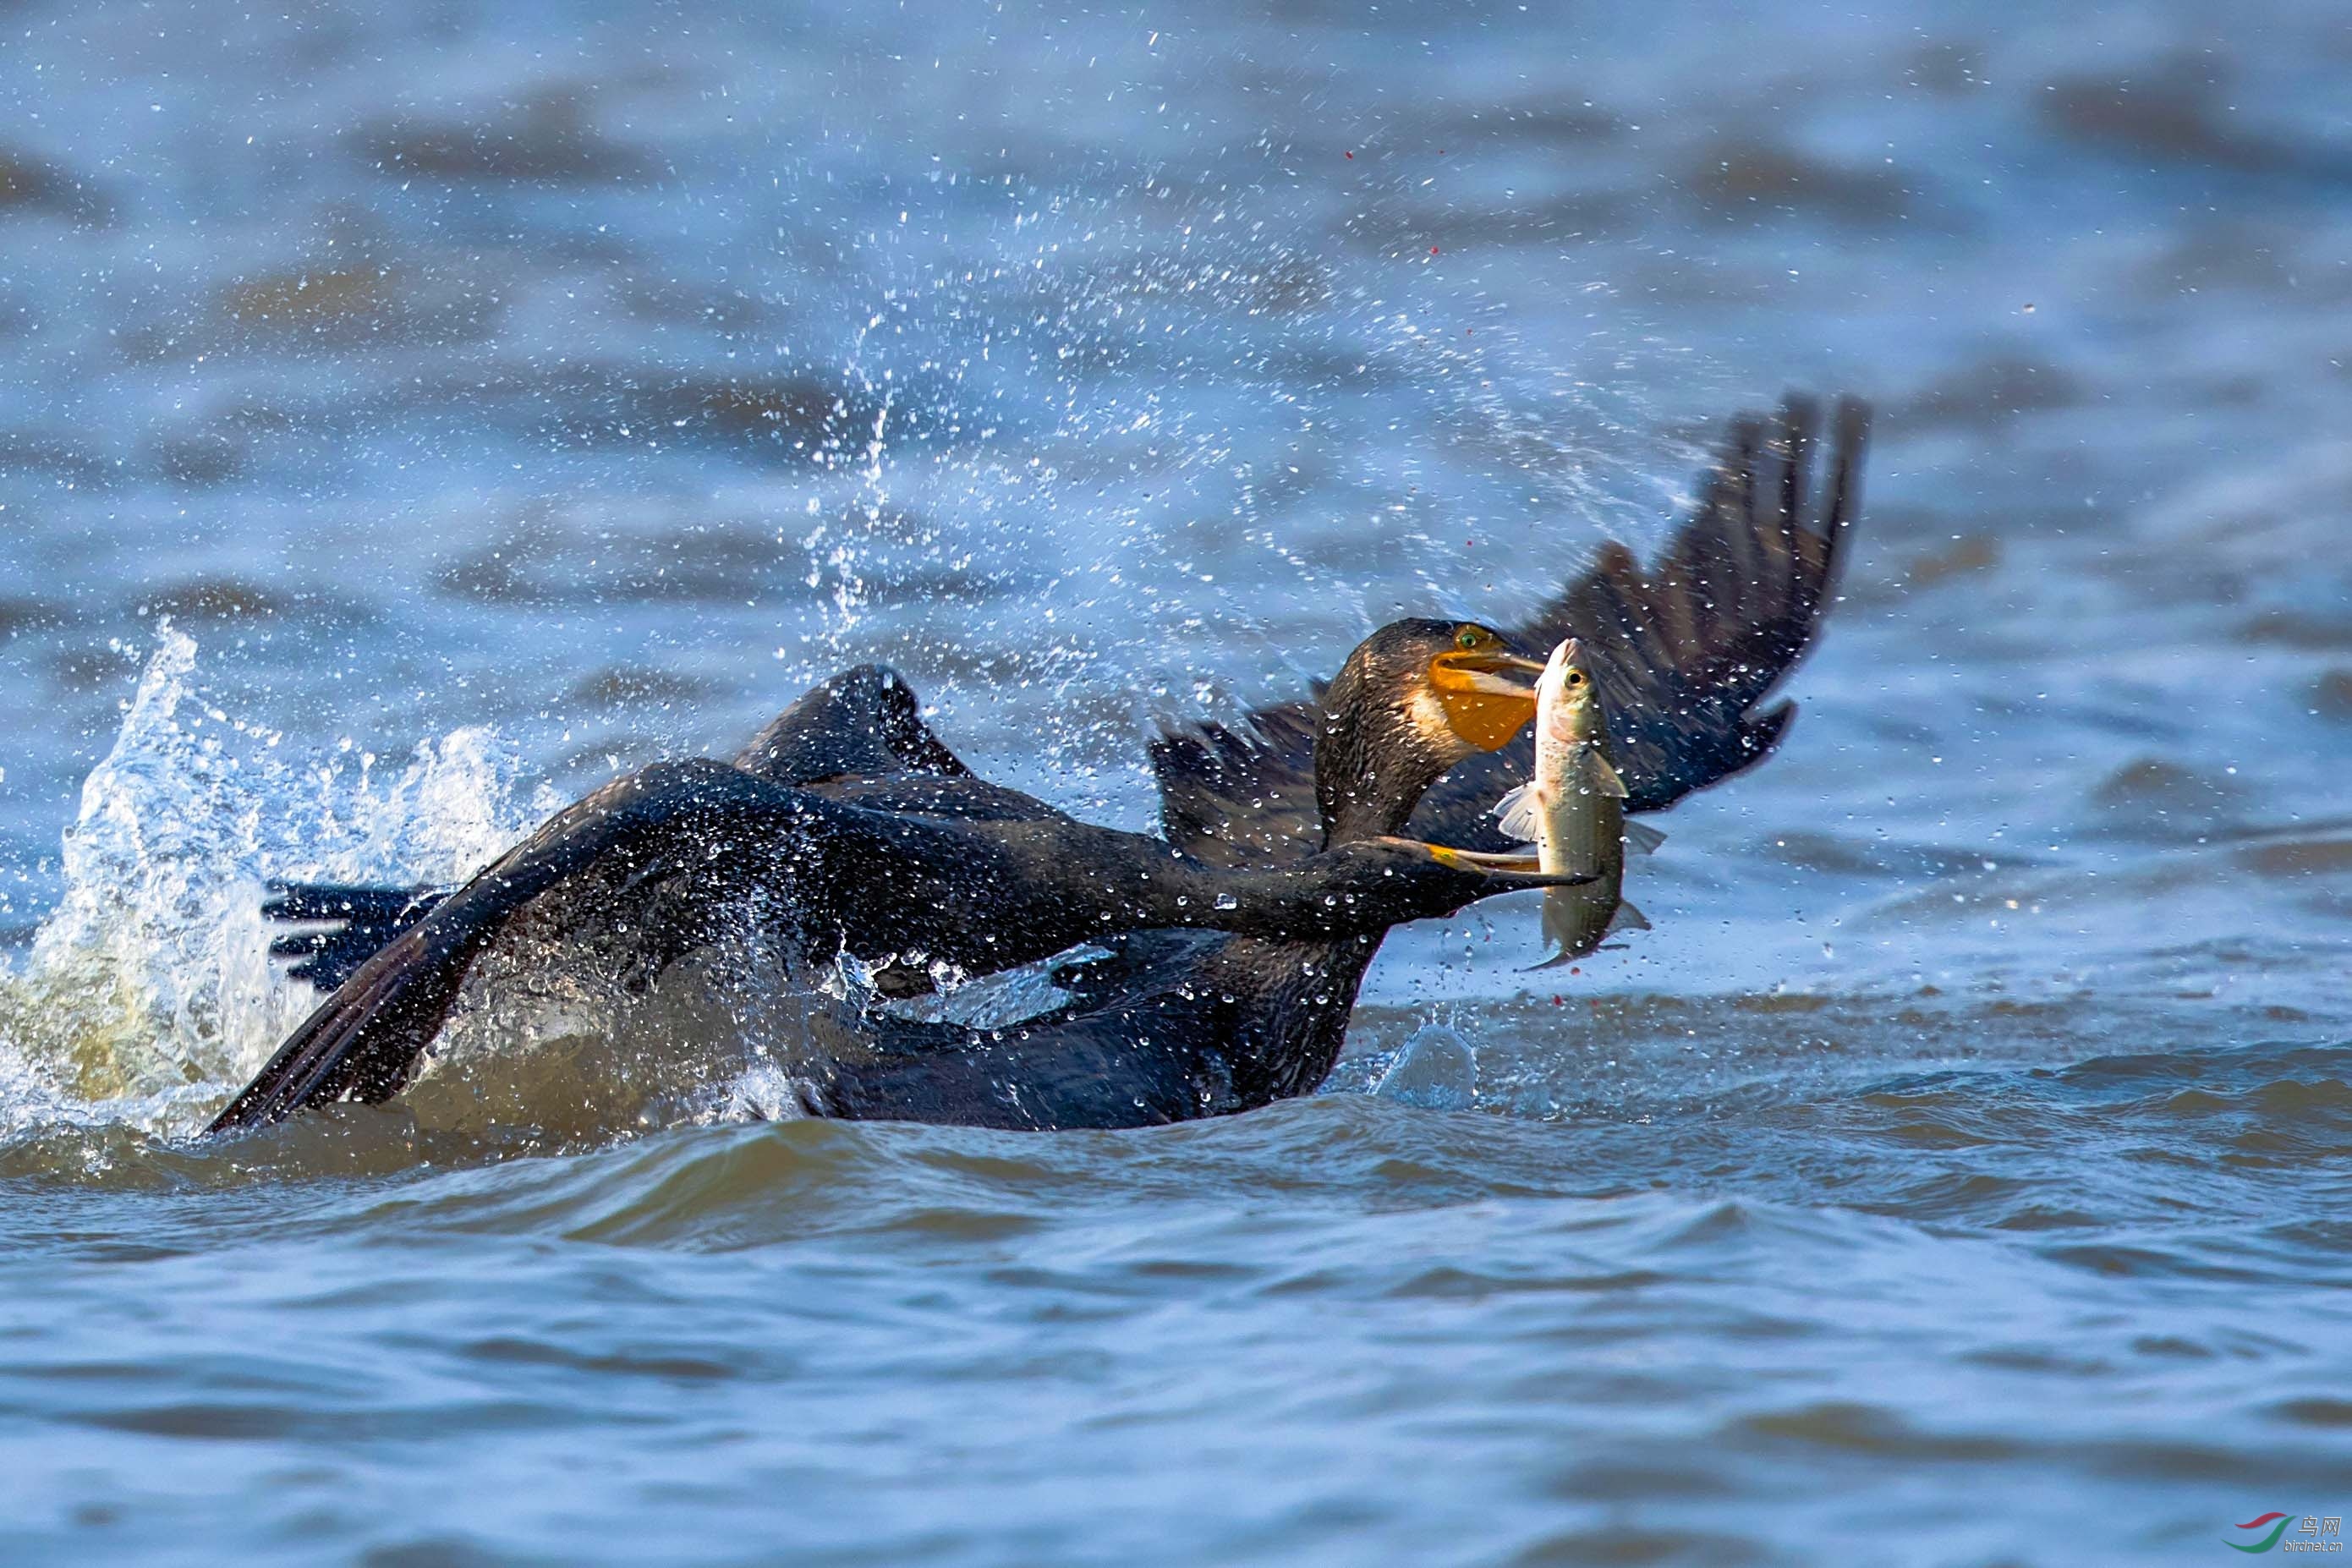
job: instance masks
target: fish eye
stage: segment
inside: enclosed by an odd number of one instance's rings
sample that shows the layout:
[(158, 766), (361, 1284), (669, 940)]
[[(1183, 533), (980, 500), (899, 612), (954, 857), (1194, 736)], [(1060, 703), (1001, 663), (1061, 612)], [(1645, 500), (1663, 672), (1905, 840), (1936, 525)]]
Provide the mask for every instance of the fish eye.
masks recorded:
[(1476, 647), (1482, 639), (1481, 633), (1475, 628), (1465, 627), (1458, 633), (1455, 640), (1458, 647), (1467, 650)]
[(1565, 684), (1571, 687), (1581, 685), (1585, 677), (1580, 672), (1571, 670), (1565, 676)]

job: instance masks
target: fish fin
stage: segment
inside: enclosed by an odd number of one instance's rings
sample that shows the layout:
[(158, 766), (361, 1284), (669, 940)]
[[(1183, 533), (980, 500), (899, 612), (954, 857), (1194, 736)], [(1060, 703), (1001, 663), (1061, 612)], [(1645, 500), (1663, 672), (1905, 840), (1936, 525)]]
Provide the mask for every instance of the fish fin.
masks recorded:
[(1578, 785), (1591, 793), (1622, 799), (1627, 797), (1628, 791), (1621, 777), (1598, 745), (1581, 746), (1575, 766)]
[(1592, 929), (1589, 922), (1594, 908), (1589, 900), (1578, 899), (1566, 889), (1554, 889), (1545, 897), (1539, 927), (1550, 956), (1541, 968), (1583, 957), (1591, 951), (1604, 932)]
[(1642, 823), (1628, 820), (1623, 825), (1623, 842), (1628, 850), (1644, 855), (1653, 854), (1668, 837), (1664, 832)]
[(1621, 900), (1606, 930), (1610, 932), (1629, 930), (1648, 931), (1653, 929), (1646, 918), (1629, 901)]
[(1540, 838), (1539, 803), (1533, 782), (1529, 781), (1512, 788), (1492, 807), (1492, 814), (1498, 821), (1500, 831), (1517, 841), (1528, 843), (1538, 842)]
[(1570, 962), (1581, 955), (1569, 952), (1563, 952), (1541, 963), (1525, 967), (1521, 973), (1533, 973), (1554, 968)]

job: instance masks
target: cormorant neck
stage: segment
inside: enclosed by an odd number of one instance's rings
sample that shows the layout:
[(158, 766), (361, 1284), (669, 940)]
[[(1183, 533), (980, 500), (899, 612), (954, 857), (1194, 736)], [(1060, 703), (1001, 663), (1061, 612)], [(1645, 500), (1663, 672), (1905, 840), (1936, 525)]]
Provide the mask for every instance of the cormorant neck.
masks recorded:
[(1368, 668), (1353, 656), (1325, 694), (1315, 755), (1317, 797), (1326, 848), (1402, 832), (1423, 795), (1469, 747), (1455, 738), (1424, 689)]

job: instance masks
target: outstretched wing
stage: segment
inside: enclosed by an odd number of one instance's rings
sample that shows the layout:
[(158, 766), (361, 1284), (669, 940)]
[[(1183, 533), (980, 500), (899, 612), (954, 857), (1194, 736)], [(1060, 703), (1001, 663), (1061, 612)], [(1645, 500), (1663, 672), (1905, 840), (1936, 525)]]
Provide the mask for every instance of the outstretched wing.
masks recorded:
[(804, 787), (840, 778), (877, 779), (898, 774), (952, 779), (971, 776), (971, 770), (924, 724), (915, 693), (903, 679), (886, 666), (868, 664), (850, 668), (812, 688), (771, 721), (734, 760), (738, 769), (782, 784)]
[[(1655, 811), (1760, 761), (1784, 731), (1795, 710), (1789, 701), (1758, 707), (1808, 650), (1830, 599), (1854, 512), (1868, 416), (1859, 402), (1841, 401), (1833, 418), (1830, 478), (1817, 497), (1811, 469), (1818, 413), (1810, 401), (1791, 396), (1771, 424), (1751, 416), (1735, 422), (1725, 458), (1706, 480), (1701, 503), (1650, 573), (1619, 542), (1604, 546), (1591, 567), (1516, 635), (1522, 647), (1538, 655), (1570, 635), (1580, 638), (1603, 698), (1614, 752), (1633, 811)], [(1313, 851), (1320, 843), (1313, 783), (1314, 704), (1296, 701), (1261, 710), (1243, 727), (1213, 726), (1162, 737), (1153, 747), (1168, 837), (1184, 850), (1227, 866)], [(1509, 746), (1459, 764), (1424, 798), (1407, 830), (1417, 837), (1467, 848), (1501, 848), (1505, 841), (1488, 815), (1496, 799), (1532, 773), (1532, 736), (1523, 734)]]
[(258, 1074), (206, 1128), (206, 1135), (271, 1123), (304, 1108), (351, 1097), (374, 1104), (397, 1093), (447, 1017), (473, 963), (530, 902), (567, 879), (590, 871), (616, 887), (657, 873), (664, 857), (725, 868), (740, 858), (710, 853), (711, 824), (763, 806), (775, 787), (719, 763), (698, 761), (657, 764), (609, 784), (559, 814), (519, 847), (445, 898), (362, 962), (289, 1037)]
[(840, 673), (813, 688), (771, 721), (734, 761), (746, 773), (872, 810), (979, 822), (1043, 821), (1065, 816), (1036, 798), (980, 778), (924, 723), (916, 693), (903, 678), (886, 666), (867, 664)]
[(1215, 865), (1236, 868), (1308, 856), (1322, 847), (1313, 758), (1320, 710), (1315, 701), (1295, 700), (1257, 710), (1238, 728), (1212, 723), (1159, 736), (1150, 749), (1161, 798), (1163, 831), (1173, 846)]

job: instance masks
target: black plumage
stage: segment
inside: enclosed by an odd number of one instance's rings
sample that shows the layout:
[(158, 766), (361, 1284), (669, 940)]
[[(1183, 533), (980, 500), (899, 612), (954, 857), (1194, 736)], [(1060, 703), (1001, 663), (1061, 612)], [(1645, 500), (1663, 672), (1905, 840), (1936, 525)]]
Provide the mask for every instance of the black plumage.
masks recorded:
[[(1450, 621), (1400, 622), (1366, 639), (1318, 699), (1267, 707), (1242, 726), (1202, 726), (1155, 742), (1166, 842), (1091, 827), (1032, 797), (978, 778), (923, 724), (912, 692), (891, 671), (861, 668), (818, 687), (773, 721), (732, 763), (668, 763), (599, 791), (459, 891), (290, 885), (268, 906), (273, 916), (331, 922), (278, 943), (331, 996), (214, 1126), (250, 1125), (344, 1095), (378, 1100), (398, 1090), (453, 1002), (468, 963), (521, 909), (554, 893), (596, 908), (639, 907), (627, 958), (648, 975), (754, 901), (781, 910), (803, 949), (881, 954), (914, 946), (977, 974), (1047, 955), (1081, 938), (1108, 939), (1108, 959), (1064, 964), (1066, 1004), (1002, 1030), (918, 1022), (850, 1004), (813, 1015), (812, 1108), (827, 1114), (1031, 1128), (1137, 1125), (1239, 1110), (1314, 1089), (1335, 1063), (1361, 979), (1388, 927), (1536, 880), (1394, 838), (1400, 831), (1474, 852), (1508, 847), (1487, 816), (1494, 801), (1531, 772), (1532, 748), (1508, 700), (1469, 692), (1447, 660), (1544, 648), (1573, 634), (1601, 689), (1631, 811), (1654, 811), (1756, 763), (1786, 732), (1793, 704), (1761, 705), (1808, 648), (1831, 598), (1857, 494), (1866, 414), (1849, 401), (1833, 416), (1830, 478), (1817, 497), (1811, 472), (1816, 411), (1792, 397), (1775, 423), (1741, 419), (1699, 505), (1651, 573), (1613, 542), (1515, 639)], [(1288, 879), (1227, 882), (1228, 910), (1209, 891), (1215, 871), (1281, 873)], [(920, 968), (884, 967), (885, 990), (902, 994), (929, 984)]]
[[(868, 666), (820, 685), (762, 732), (740, 765), (704, 759), (656, 764), (609, 784), (565, 810), (462, 887), (445, 894), (342, 888), (294, 888), (272, 902), (278, 911), (349, 911), (349, 922), (309, 960), (319, 979), (389, 926), (389, 938), (341, 974), (332, 991), (207, 1130), (215, 1132), (269, 1121), (345, 1097), (378, 1102), (398, 1092), (447, 1016), (475, 960), (530, 910), (583, 958), (599, 952), (643, 984), (677, 958), (756, 923), (786, 953), (813, 965), (846, 954), (926, 984), (933, 963), (975, 976), (1039, 960), (1085, 942), (1139, 930), (1183, 928), (1341, 942), (1378, 935), (1398, 921), (1444, 914), (1489, 893), (1559, 880), (1500, 868), (1480, 868), (1382, 832), (1362, 832), (1293, 866), (1243, 868), (1212, 867), (1153, 837), (1095, 826), (975, 776), (920, 723), (911, 693), (896, 675)], [(1446, 658), (1522, 663), (1487, 632), (1486, 652), (1457, 651), (1451, 622), (1418, 635)], [(1421, 771), (1430, 778), (1470, 747), (1465, 742)]]

